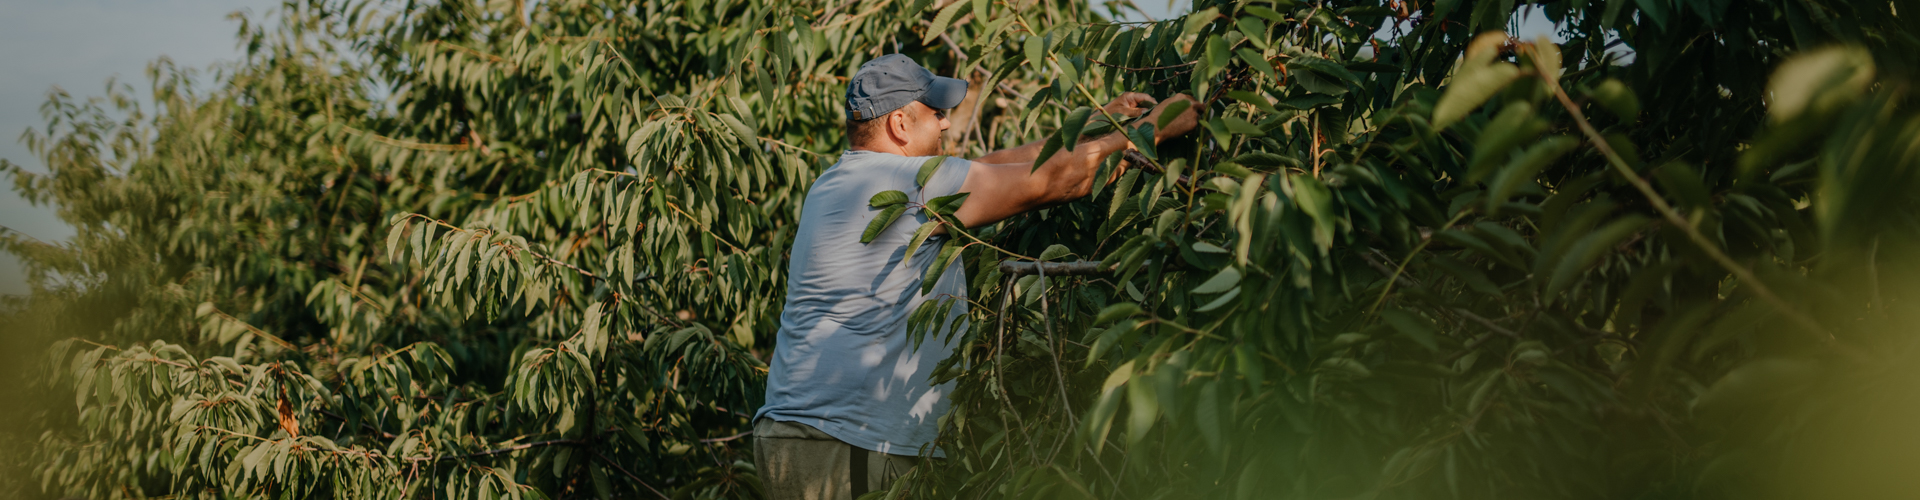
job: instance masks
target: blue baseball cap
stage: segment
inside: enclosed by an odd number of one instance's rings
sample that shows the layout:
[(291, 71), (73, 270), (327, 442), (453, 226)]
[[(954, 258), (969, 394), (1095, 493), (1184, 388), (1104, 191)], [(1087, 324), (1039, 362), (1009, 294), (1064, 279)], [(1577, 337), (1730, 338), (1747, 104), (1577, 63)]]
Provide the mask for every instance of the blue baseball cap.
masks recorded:
[(934, 109), (949, 109), (958, 106), (966, 97), (968, 82), (959, 79), (936, 76), (907, 56), (899, 54), (889, 54), (863, 64), (849, 82), (847, 93), (847, 115), (849, 119), (860, 121), (882, 116), (917, 100)]

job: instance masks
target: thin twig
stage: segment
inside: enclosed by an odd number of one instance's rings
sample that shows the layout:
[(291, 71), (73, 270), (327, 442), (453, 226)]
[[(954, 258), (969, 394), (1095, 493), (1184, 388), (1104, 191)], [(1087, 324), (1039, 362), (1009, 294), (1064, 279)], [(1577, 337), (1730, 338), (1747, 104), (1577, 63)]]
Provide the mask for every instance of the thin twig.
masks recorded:
[(1048, 338), (1049, 344), (1049, 355), (1061, 395), (1061, 404), (1068, 417), (1068, 422), (1077, 426), (1078, 420), (1071, 407), (1070, 399), (1059, 360), (1057, 340), (1054, 333), (1053, 323), (1045, 295), (1047, 280), (1044, 266), (1035, 266), (1038, 276), (1041, 296), (1038, 298), (1041, 304), (1043, 320)]
[(538, 447), (558, 445), (572, 445), (583, 444), (583, 441), (576, 439), (561, 439), (528, 443), (501, 448), (460, 455), (446, 456), (416, 457), (405, 457), (404, 460), (411, 462), (435, 462), (443, 460), (449, 460), (473, 458), (517, 451)]
[[(368, 430), (373, 432), (385, 439), (393, 439), (398, 436), (384, 431), (375, 427), (369, 423), (364, 421), (359, 421), (360, 425)], [(345, 422), (349, 420), (345, 417), (328, 411), (324, 409), (314, 409), (314, 411), (328, 417), (336, 419)]]
[(1150, 67), (1129, 67), (1110, 64), (1089, 58), (1088, 62), (1112, 68), (1128, 71), (1152, 71), (1179, 68), (1195, 65), (1198, 61), (1190, 61), (1185, 63), (1170, 65)]
[(1493, 332), (1518, 340), (1521, 337), (1515, 332), (1500, 326), (1492, 321), (1476, 314), (1463, 308), (1454, 308), (1452, 312), (1481, 325)]
[(753, 430), (749, 430), (734, 435), (718, 438), (704, 439), (700, 439), (699, 442), (706, 443), (712, 443), (732, 441), (747, 436), (753, 435)]
[(1005, 339), (1007, 310), (1010, 306), (1015, 282), (1014, 277), (1009, 276), (1002, 288), (1003, 299), (998, 316), (998, 332), (994, 349), (992, 354), (995, 367), (994, 372), (994, 379), (996, 387), (1000, 393), (1002, 404), (1006, 407), (1006, 411), (1014, 417), (1016, 423), (1029, 447), (1029, 453), (1036, 454), (1032, 446), (1033, 441), (1020, 414), (1013, 408), (1010, 396), (1004, 386), (1004, 369), (1001, 360)]
[(627, 471), (616, 462), (610, 459), (590, 448), (585, 448), (586, 451), (605, 463), (664, 500), (670, 500), (670, 497), (662, 493), (635, 475)]
[[(1404, 272), (1409, 262), (1432, 242), (1433, 236), (1422, 241), (1403, 258), (1396, 269), (1388, 277), (1388, 281), (1377, 298), (1367, 311), (1373, 312), (1378, 310), (1392, 289), (1394, 284)], [(1447, 230), (1471, 212), (1464, 210), (1457, 214), (1437, 231), (1434, 234)]]
[(1100, 261), (1048, 262), (1031, 262), (1011, 260), (1005, 260), (1000, 263), (999, 268), (1002, 273), (1011, 276), (1022, 276), (1039, 273), (1060, 276), (1107, 274), (1113, 271), (1100, 268)]

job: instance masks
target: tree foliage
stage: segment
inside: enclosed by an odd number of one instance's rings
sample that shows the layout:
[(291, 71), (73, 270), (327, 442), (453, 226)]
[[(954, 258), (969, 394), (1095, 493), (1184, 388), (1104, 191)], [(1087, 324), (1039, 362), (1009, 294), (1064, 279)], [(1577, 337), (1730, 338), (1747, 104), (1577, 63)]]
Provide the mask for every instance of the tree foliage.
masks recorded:
[[(947, 239), (942, 254), (968, 263), (972, 321), (936, 325), (949, 300), (915, 311), (911, 334), (956, 337), (963, 348), (937, 374), (959, 384), (939, 442), (950, 458), (916, 469), (891, 492), (923, 497), (1269, 498), (1892, 496), (1914, 485), (1896, 470), (1920, 441), (1898, 425), (1920, 415), (1914, 375), (1915, 197), (1920, 116), (1907, 97), (1917, 31), (1910, 2), (1768, 1), (1195, 2), (1195, 11), (1165, 22), (1113, 22), (1126, 4), (963, 1), (389, 2), (290, 0), (268, 19), (241, 18), (246, 60), (217, 68), (212, 89), (189, 86), (190, 72), (155, 65), (149, 113), (124, 89), (96, 101), (53, 95), (46, 129), (26, 136), (49, 174), (5, 167), (25, 197), (55, 206), (79, 235), (58, 245), (0, 233), (30, 265), (35, 293), (5, 319), (57, 342), (28, 389), (56, 398), (31, 415), (32, 445), (17, 453), (45, 494), (96, 497), (762, 497), (744, 432), (758, 400), (785, 287), (784, 256), (807, 185), (841, 150), (843, 80), (866, 59), (897, 51), (974, 83), (947, 139), (962, 156), (1042, 139), (1049, 155), (1095, 133), (1150, 139), (1154, 123), (1120, 123), (1091, 111), (1122, 91), (1195, 95), (1203, 124), (1198, 133), (1107, 160), (1089, 197)], [(1499, 30), (1535, 8), (1557, 23), (1562, 42), (1510, 39)], [(866, 210), (950, 210), (875, 201)]]

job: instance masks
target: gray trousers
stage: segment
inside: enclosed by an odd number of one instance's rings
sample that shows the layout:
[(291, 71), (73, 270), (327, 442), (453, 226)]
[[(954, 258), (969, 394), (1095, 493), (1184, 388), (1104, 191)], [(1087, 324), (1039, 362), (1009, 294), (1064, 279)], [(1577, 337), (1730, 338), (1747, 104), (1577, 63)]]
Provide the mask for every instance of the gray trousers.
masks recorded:
[[(854, 447), (808, 425), (762, 418), (754, 424), (755, 466), (771, 500), (853, 500), (857, 493), (883, 491), (892, 486), (893, 481), (917, 463), (919, 457), (884, 454)], [(864, 485), (853, 485), (852, 477), (864, 468)]]

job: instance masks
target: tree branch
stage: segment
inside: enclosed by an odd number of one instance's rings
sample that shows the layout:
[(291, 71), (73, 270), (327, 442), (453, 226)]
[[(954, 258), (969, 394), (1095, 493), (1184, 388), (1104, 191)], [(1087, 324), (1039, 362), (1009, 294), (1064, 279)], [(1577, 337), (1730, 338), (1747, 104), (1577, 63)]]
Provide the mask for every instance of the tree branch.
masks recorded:
[(1637, 174), (1588, 121), (1579, 107), (1567, 94), (1555, 78), (1542, 72), (1535, 72), (1567, 111), (1595, 149), (1601, 152), (1617, 172), (1647, 198), (1649, 202), (1669, 224), (1680, 230), (1701, 250), (1760, 298), (1770, 304), (1818, 342), (1834, 348), (1844, 355), (1856, 360), (1865, 359), (1865, 354), (1853, 347), (1839, 342), (1833, 334), (1827, 331), (1816, 321), (1777, 295), (1751, 271), (1731, 258), (1656, 192), (1649, 182)]
[(1101, 269), (1099, 261), (1051, 262), (1034, 262), (1006, 260), (999, 264), (1000, 271), (1004, 274), (1015, 277), (1036, 274), (1044, 267), (1044, 273), (1057, 276), (1094, 275), (1109, 274), (1113, 271), (1109, 269)]

